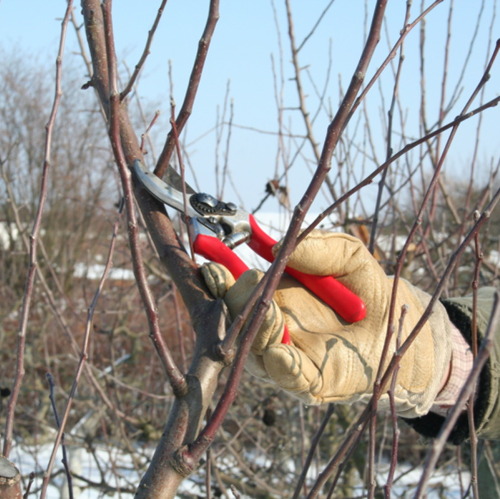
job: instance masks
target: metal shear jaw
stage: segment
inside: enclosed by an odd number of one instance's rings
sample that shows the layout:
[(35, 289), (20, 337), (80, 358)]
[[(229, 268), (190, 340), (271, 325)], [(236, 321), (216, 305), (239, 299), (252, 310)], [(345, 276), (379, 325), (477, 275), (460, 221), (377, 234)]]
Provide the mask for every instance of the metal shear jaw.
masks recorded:
[(154, 197), (161, 202), (170, 206), (190, 217), (197, 216), (197, 213), (189, 202), (189, 196), (185, 197), (183, 193), (173, 187), (162, 180), (153, 173), (145, 169), (145, 168), (139, 160), (134, 160), (132, 167), (133, 171), (145, 189)]
[(191, 225), (196, 233), (207, 232), (201, 228), (207, 229), (231, 249), (249, 240), (251, 236), (251, 230), (248, 213), (237, 208), (235, 204), (224, 202), (208, 194), (196, 192), (189, 188), (190, 194), (185, 194), (147, 170), (139, 160), (134, 160), (132, 170), (146, 190), (159, 201), (175, 209), (189, 217)]

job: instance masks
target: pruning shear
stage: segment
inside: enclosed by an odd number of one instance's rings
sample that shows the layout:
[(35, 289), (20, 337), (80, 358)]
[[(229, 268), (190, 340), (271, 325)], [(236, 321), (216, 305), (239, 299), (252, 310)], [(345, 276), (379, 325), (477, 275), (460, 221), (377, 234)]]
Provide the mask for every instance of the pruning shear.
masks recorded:
[[(153, 173), (147, 170), (140, 160), (134, 160), (132, 169), (136, 177), (147, 191), (159, 201), (177, 210), (186, 216), (194, 231), (193, 248), (195, 253), (210, 260), (224, 265), (237, 280), (249, 268), (232, 249), (245, 242), (257, 254), (271, 263), (274, 259), (272, 248), (277, 242), (263, 231), (253, 215), (239, 208), (233, 203), (227, 203), (205, 193), (195, 191), (182, 181), (181, 177), (170, 167), (168, 170), (166, 183)], [(286, 266), (285, 272), (297, 280), (328, 305), (347, 322), (358, 322), (366, 316), (365, 304), (360, 298), (332, 276), (320, 276), (303, 273)], [(285, 331), (283, 343), (290, 343), (288, 332)]]

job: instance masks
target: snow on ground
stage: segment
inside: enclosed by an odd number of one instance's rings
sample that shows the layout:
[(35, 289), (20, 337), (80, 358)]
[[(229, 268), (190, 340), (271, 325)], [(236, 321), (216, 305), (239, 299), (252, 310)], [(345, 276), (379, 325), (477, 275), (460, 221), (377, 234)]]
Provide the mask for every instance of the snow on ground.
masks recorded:
[[(73, 275), (76, 278), (81, 278), (98, 281), (101, 278), (105, 270), (105, 266), (97, 263), (88, 265), (80, 262), (80, 263), (75, 264)], [(134, 275), (132, 270), (120, 268), (111, 268), (108, 276), (110, 280), (130, 281), (134, 281)]]
[[(98, 484), (104, 479), (104, 483), (114, 490), (105, 491), (96, 487), (90, 488), (76, 477), (73, 478), (73, 498), (78, 499), (97, 499), (107, 497), (126, 499), (132, 498), (134, 490), (140, 480), (153, 449), (139, 449), (134, 457), (120, 449), (111, 447), (96, 446), (93, 455), (82, 448), (74, 448), (68, 446), (72, 472)], [(30, 497), (39, 497), (43, 473), (49, 460), (52, 449), (50, 443), (36, 447), (16, 445), (9, 458), (20, 470), (25, 479), (24, 486), (28, 475), (33, 471), (37, 475), (31, 487)], [(435, 472), (430, 480), (427, 499), (456, 499), (460, 497), (459, 481), (458, 471), (454, 468), (449, 470)], [(391, 497), (398, 498), (412, 497), (423, 470), (400, 464), (397, 469), (392, 489)], [(62, 454), (59, 450), (47, 495), (47, 499), (65, 499), (69, 497), (66, 477), (62, 470)], [(184, 481), (179, 491), (179, 497), (204, 497), (204, 477), (196, 474)], [(381, 465), (377, 474), (377, 482), (381, 487), (385, 484), (389, 466)], [(469, 473), (465, 472), (461, 476), (462, 483), (467, 487), (470, 479)], [(235, 475), (239, 474), (236, 462), (231, 466), (225, 461), (224, 468), (234, 470)], [(358, 491), (361, 496), (367, 491), (361, 483)], [(247, 496), (241, 495), (241, 499), (253, 499)], [(293, 472), (293, 463), (290, 461), (290, 471)], [(135, 464), (138, 464), (141, 470), (136, 469)], [(263, 467), (270, 464), (262, 463)], [(247, 460), (253, 460), (250, 455)], [(312, 479), (317, 474), (313, 472)]]

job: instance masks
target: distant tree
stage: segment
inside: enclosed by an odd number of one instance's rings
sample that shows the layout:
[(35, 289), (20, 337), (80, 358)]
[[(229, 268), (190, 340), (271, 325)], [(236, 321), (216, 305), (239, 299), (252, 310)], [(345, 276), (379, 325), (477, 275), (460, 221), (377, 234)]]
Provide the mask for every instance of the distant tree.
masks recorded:
[[(45, 271), (55, 268), (63, 286), (67, 284), (76, 262), (84, 261), (92, 241), (103, 230), (109, 229), (100, 222), (103, 214), (109, 213), (119, 198), (115, 183), (109, 178), (111, 159), (102, 121), (89, 95), (82, 93), (74, 76), (77, 72), (67, 71), (65, 78), (65, 91), (61, 99), (60, 114), (65, 118), (56, 123), (52, 145), (51, 174), (43, 225), (44, 229), (40, 241), (43, 249), (40, 257)], [(28, 251), (28, 238), (37, 208), (41, 177), (40, 166), (44, 160), (45, 126), (51, 105), (53, 78), (42, 64), (22, 54), (3, 54), (2, 59), (6, 62), (0, 69), (0, 136), (2, 195), (0, 218), (12, 232), (9, 244), (1, 253), (4, 282), (14, 289), (24, 284), (25, 276), (23, 271)]]

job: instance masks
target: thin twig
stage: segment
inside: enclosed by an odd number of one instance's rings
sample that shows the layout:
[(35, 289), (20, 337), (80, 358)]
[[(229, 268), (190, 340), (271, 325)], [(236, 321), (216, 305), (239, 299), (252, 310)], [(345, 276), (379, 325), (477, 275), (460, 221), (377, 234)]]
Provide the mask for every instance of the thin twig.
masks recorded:
[[(70, 499), (73, 499), (74, 496), (73, 491), (73, 486), (72, 475), (70, 467), (70, 463), (68, 457), (66, 446), (64, 442), (64, 431), (61, 437), (61, 445), (63, 456), (62, 461), (67, 479), (68, 485), (68, 495)], [(45, 374), (49, 384), (49, 397), (51, 404), (56, 424), (58, 431), (60, 427), (60, 420), (57, 408), (55, 397), (55, 383), (53, 377), (50, 373)]]
[(321, 438), (334, 411), (334, 404), (329, 404), (320, 425), (313, 438), (311, 442), (305, 462), (304, 462), (302, 470), (298, 480), (295, 486), (294, 494), (292, 499), (297, 499), (300, 497), (301, 491), (305, 484), (305, 480)]
[[(176, 120), (176, 129), (177, 137), (181, 133), (192, 111), (197, 92), (201, 79), (206, 59), (211, 41), (219, 16), (219, 0), (210, 0), (210, 5), (207, 20), (204, 31), (199, 41), (198, 48), (184, 100)], [(160, 177), (164, 175), (168, 167), (172, 154), (175, 149), (175, 137), (172, 129), (171, 130), (161, 153), (154, 173)]]
[[(146, 155), (146, 151), (145, 144), (146, 139), (151, 143), (149, 135), (149, 132), (157, 121), (160, 115), (160, 111), (156, 111), (145, 131), (141, 136), (141, 141), (140, 148), (142, 153)], [(142, 109), (141, 107), (141, 111), (142, 113)]]
[(406, 37), (429, 13), (432, 10), (439, 4), (443, 2), (443, 0), (435, 0), (432, 4), (427, 7), (414, 21), (405, 27), (399, 38), (386, 58), (377, 70), (373, 76), (360, 93), (353, 106), (350, 114), (352, 115), (363, 101), (371, 88), (379, 78), (389, 63), (396, 55), (400, 45), (401, 45)]
[(434, 469), (438, 459), (447, 441), (447, 439), (462, 411), (463, 406), (473, 391), (480, 374), (488, 358), (493, 347), (493, 337), (500, 321), (499, 293), (495, 291), (492, 313), (484, 337), (470, 373), (459, 395), (455, 404), (449, 413), (442, 427), (438, 436), (434, 442), (427, 455), (424, 467), (414, 499), (419, 499), (424, 497), (428, 481)]
[(297, 54), (304, 47), (307, 42), (313, 35), (319, 26), (321, 22), (327, 13), (329, 11), (335, 0), (330, 0), (330, 1), (323, 10), (310, 31), (309, 32), (298, 46), (296, 50)]
[[(377, 413), (376, 407), (370, 422), (370, 432), (368, 458), (368, 482), (369, 486), (368, 495), (370, 499), (374, 498), (376, 485), (375, 474), (375, 456), (376, 448)], [(388, 124), (386, 154), (386, 162), (392, 155), (392, 137), (393, 115), (396, 102), (396, 97), (398, 93), (399, 83), (404, 60), (403, 44), (401, 42), (400, 49), (400, 55), (393, 88), (391, 103), (388, 112)], [(379, 184), (370, 239), (369, 250), (373, 255), (375, 244), (375, 239), (378, 222), (379, 212), (382, 194), (386, 186), (386, 176), (389, 169), (384, 169), (381, 176)], [(377, 391), (385, 354), (382, 354), (374, 389), (374, 397), (375, 405), (378, 398)], [(393, 329), (393, 325), (389, 323), (388, 333), (386, 338), (385, 345), (388, 348), (392, 335)], [(406, 26), (410, 15), (410, 3), (407, 4), (403, 26)]]
[(99, 281), (98, 285), (88, 309), (86, 324), (79, 360), (64, 412), (58, 425), (58, 432), (54, 441), (53, 448), (46, 469), (42, 486), (41, 499), (45, 497), (58, 449), (62, 442), (64, 437), (64, 433), (82, 373), (87, 361), (92, 331), (93, 319), (97, 304), (113, 264), (113, 256), (119, 227), (119, 223), (123, 206), (121, 205), (113, 227), (113, 231), (103, 272)]
[[(185, 178), (185, 170), (184, 163), (179, 140), (179, 136), (176, 122), (175, 117), (175, 101), (172, 94), (171, 96), (170, 102), (171, 114), (170, 123), (172, 128), (171, 131), (173, 137), (177, 159), (179, 164), (179, 168), (181, 173), (181, 183), (183, 198), (184, 207), (184, 211), (187, 212), (188, 201)], [(193, 244), (193, 239), (191, 231), (187, 231), (188, 242), (191, 256), (194, 264), (195, 261), (195, 254)]]
[[(481, 265), (483, 258), (479, 238), (479, 233), (474, 236), (474, 247), (476, 259), (472, 284), (472, 310), (471, 333), (472, 358), (476, 359), (478, 354), (478, 328), (477, 324), (478, 304), (478, 296), (479, 280)], [(474, 384), (467, 405), (467, 412), (469, 428), (471, 457), (471, 484), (474, 498), (479, 499), (478, 479), (478, 470), (477, 447), (478, 439), (476, 431), (474, 412), (474, 404), (476, 391)], [(476, 220), (479, 218), (480, 214), (476, 211), (474, 215)]]
[[(390, 466), (384, 490), (384, 498), (389, 499), (391, 496), (391, 490), (398, 461), (397, 459), (398, 455), (399, 435), (400, 433), (398, 425), (395, 399), (394, 397), (397, 379), (397, 375), (399, 370), (399, 364), (394, 369), (389, 393), (390, 411), (393, 431), (392, 438), (392, 448)], [(408, 305), (403, 305), (401, 312), (396, 342), (396, 351), (400, 348), (404, 322), (408, 309)]]
[(124, 192), (125, 205), (128, 219), (128, 232), (134, 272), (141, 297), (147, 312), (148, 321), (150, 329), (150, 337), (160, 358), (173, 390), (175, 394), (180, 395), (184, 394), (187, 388), (185, 378), (176, 365), (161, 333), (158, 314), (152, 293), (149, 287), (140, 248), (138, 233), (138, 225), (135, 207), (131, 177), (121, 144), (120, 123), (121, 106), (117, 88), (116, 55), (114, 46), (113, 27), (111, 15), (111, 0), (107, 0), (103, 5), (104, 28), (107, 52), (110, 98), (110, 120), (109, 133)]
[(129, 80), (127, 84), (120, 94), (120, 101), (124, 100), (129, 93), (132, 89), (147, 58), (150, 53), (150, 48), (157, 28), (161, 19), (167, 0), (162, 0), (155, 19), (151, 28), (148, 33), (147, 40), (142, 54), (139, 60), (134, 69), (134, 71)]
[[(393, 153), (392, 142), (393, 116), (399, 89), (399, 83), (405, 58), (403, 40), (402, 38), (399, 51), (400, 53), (394, 81), (391, 103), (387, 112), (388, 118), (387, 130), (386, 161), (390, 159)], [(386, 175), (389, 169), (385, 169), (382, 173), (378, 188), (377, 198), (376, 200), (373, 219), (370, 236), (369, 249), (370, 253), (374, 253), (376, 241), (376, 236), (378, 225), (380, 208), (383, 192), (386, 186)], [(403, 25), (406, 26), (410, 15), (411, 2), (407, 2), (407, 6), (405, 12), (405, 16)]]
[(24, 359), (27, 331), (34, 291), (35, 278), (37, 274), (38, 263), (37, 258), (37, 248), (43, 213), (47, 197), (49, 176), (51, 168), (52, 154), (52, 140), (56, 118), (62, 94), (62, 66), (68, 22), (72, 11), (72, 0), (68, 0), (64, 17), (61, 23), (61, 32), (56, 64), (54, 98), (49, 118), (45, 128), (46, 132), (40, 190), (37, 210), (30, 238), (30, 254), (29, 267), (26, 280), (18, 334), (16, 372), (14, 381), (7, 407), (3, 452), (4, 457), (8, 457), (11, 449), (15, 410), (25, 372)]
[[(285, 0), (288, 26), (288, 35), (290, 43), (290, 48), (292, 59), (292, 63), (294, 67), (294, 78), (299, 105), (299, 110), (304, 122), (306, 133), (306, 138), (312, 149), (316, 162), (320, 163), (321, 153), (318, 143), (315, 138), (309, 111), (306, 106), (306, 102), (301, 75), (301, 68), (298, 57), (299, 50), (296, 46), (294, 27), (290, 0)], [(334, 186), (326, 174), (324, 179), (334, 199), (337, 197)]]

